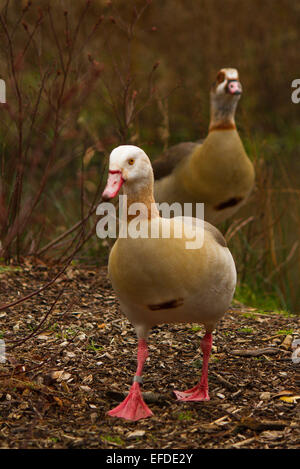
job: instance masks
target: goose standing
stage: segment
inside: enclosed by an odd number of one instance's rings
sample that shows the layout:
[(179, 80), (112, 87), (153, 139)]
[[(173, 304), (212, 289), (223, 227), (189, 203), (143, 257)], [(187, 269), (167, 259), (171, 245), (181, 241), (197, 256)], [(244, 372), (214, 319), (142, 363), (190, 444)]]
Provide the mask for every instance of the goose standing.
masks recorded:
[[(113, 150), (110, 156), (109, 173), (106, 187), (102, 196), (103, 201), (116, 197), (122, 186), (123, 194), (127, 196), (127, 208), (136, 203), (141, 204), (139, 220), (146, 228), (145, 234), (151, 234), (153, 228), (159, 228), (159, 237), (119, 237), (110, 252), (108, 268), (109, 276), (120, 303), (121, 309), (135, 328), (138, 339), (137, 368), (129, 394), (121, 404), (109, 412), (110, 416), (119, 417), (130, 420), (138, 420), (153, 414), (143, 400), (141, 390), (143, 365), (148, 356), (147, 339), (151, 328), (155, 325), (163, 323), (177, 323), (198, 322), (204, 324), (206, 331), (201, 343), (203, 354), (203, 367), (200, 382), (194, 387), (184, 392), (175, 391), (177, 399), (185, 401), (200, 401), (209, 399), (208, 386), (208, 364), (212, 343), (212, 334), (217, 322), (224, 314), (231, 302), (236, 284), (236, 271), (234, 261), (223, 237), (219, 231), (207, 222), (203, 222), (204, 236), (202, 248), (188, 249), (186, 243), (192, 239), (192, 228), (197, 220), (187, 217), (161, 218), (154, 201), (153, 192), (153, 170), (149, 159), (142, 149), (129, 145), (122, 145)], [(170, 228), (170, 237), (163, 237), (161, 233), (166, 228)], [(182, 235), (177, 236), (179, 226), (184, 228)], [(134, 220), (128, 208), (128, 220)]]
[(184, 142), (171, 147), (163, 156), (153, 162), (153, 166), (155, 182), (154, 190), (155, 200), (159, 203), (166, 202), (170, 204), (174, 202), (182, 203), (187, 202), (203, 202), (205, 206), (205, 220), (213, 224), (218, 224), (230, 217), (246, 202), (253, 188), (255, 175), (253, 166), (246, 153), (235, 125), (235, 112), (242, 92), (242, 88), (237, 70), (233, 68), (223, 68), (218, 73), (216, 79), (211, 88), (210, 96), (211, 110), (210, 122), (208, 135), (203, 142)]

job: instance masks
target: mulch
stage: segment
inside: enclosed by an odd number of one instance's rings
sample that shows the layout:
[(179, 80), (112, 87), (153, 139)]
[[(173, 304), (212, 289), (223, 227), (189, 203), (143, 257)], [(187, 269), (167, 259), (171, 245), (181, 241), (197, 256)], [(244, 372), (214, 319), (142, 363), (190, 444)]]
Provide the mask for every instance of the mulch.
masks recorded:
[[(95, 448), (118, 449), (209, 449), (246, 448), (251, 449), (278, 448), (299, 448), (300, 439), (299, 420), (300, 385), (299, 364), (292, 360), (292, 342), (300, 336), (298, 316), (260, 311), (235, 303), (219, 323), (215, 334), (209, 370), (210, 402), (177, 402), (172, 390), (183, 390), (193, 386), (199, 378), (202, 356), (199, 343), (204, 331), (199, 324), (165, 325), (153, 328), (149, 341), (150, 356), (145, 366), (143, 390), (155, 416), (135, 423), (107, 416), (107, 411), (117, 405), (128, 391), (136, 365), (136, 337), (132, 326), (122, 314), (107, 276), (106, 268), (76, 265), (69, 266), (63, 275), (49, 288), (20, 304), (0, 311), (0, 330), (6, 345), (6, 363), (0, 363), (0, 448)], [(41, 287), (58, 272), (58, 268), (26, 260), (23, 266), (0, 269), (0, 281), (1, 303), (7, 304)], [(42, 325), (36, 329), (48, 312)]]

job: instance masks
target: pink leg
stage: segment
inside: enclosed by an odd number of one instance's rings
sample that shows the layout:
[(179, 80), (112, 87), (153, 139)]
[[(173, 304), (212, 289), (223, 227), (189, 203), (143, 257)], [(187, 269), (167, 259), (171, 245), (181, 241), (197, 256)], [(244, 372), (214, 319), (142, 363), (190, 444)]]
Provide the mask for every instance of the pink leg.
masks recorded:
[(140, 388), (140, 383), (142, 383), (142, 378), (141, 378), (143, 367), (145, 361), (148, 356), (148, 351), (147, 344), (145, 339), (139, 339), (138, 344), (138, 349), (137, 360), (138, 364), (136, 374), (134, 378), (133, 383), (127, 396), (124, 401), (115, 408), (108, 412), (108, 415), (134, 421), (154, 415), (144, 402)]
[(202, 372), (200, 381), (197, 385), (190, 389), (184, 392), (174, 391), (177, 399), (184, 401), (198, 401), (209, 400), (208, 385), (208, 364), (211, 350), (212, 346), (212, 333), (206, 333), (202, 340), (201, 344), (201, 348), (203, 353), (203, 359)]

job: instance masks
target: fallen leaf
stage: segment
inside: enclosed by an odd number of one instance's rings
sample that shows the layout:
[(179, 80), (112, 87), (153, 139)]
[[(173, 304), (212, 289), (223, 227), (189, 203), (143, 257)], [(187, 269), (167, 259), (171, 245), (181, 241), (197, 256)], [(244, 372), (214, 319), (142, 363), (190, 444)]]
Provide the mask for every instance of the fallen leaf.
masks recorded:
[(277, 440), (277, 439), (282, 437), (282, 432), (278, 431), (267, 431), (269, 430), (265, 431), (260, 434), (260, 438), (263, 438), (269, 440)]
[(97, 421), (97, 416), (98, 416), (96, 412), (93, 412), (93, 414), (92, 412), (90, 416), (92, 423), (95, 423), (96, 419)]
[(61, 399), (59, 397), (53, 396), (54, 399), (60, 407), (63, 407), (63, 403)]
[(287, 350), (290, 349), (291, 346), (293, 341), (293, 336), (291, 335), (287, 335), (284, 339), (281, 344), (281, 346)]
[(43, 340), (50, 340), (51, 338), (52, 337), (48, 335), (50, 334), (44, 334), (46, 333), (42, 334), (41, 334), (37, 336), (38, 339)]
[(141, 437), (145, 435), (145, 431), (143, 430), (137, 430), (132, 432), (131, 432), (127, 434), (127, 438), (131, 439), (132, 438), (136, 438)]
[(271, 397), (271, 393), (269, 392), (262, 392), (259, 397), (261, 398), (259, 399), (265, 400), (269, 400)]
[(300, 395), (297, 395), (293, 396), (284, 396), (280, 397), (280, 401), (281, 400), (285, 402), (291, 403), (295, 403), (300, 399)]
[(67, 383), (63, 382), (62, 381), (62, 385), (61, 383), (63, 389), (64, 389), (65, 392), (69, 393), (70, 391), (69, 387), (68, 387)]
[(84, 384), (88, 384), (92, 383), (93, 379), (93, 375), (91, 374), (83, 378), (82, 383)]
[(55, 371), (51, 373), (51, 378), (57, 380), (58, 382), (63, 381), (64, 381), (68, 380), (71, 376), (71, 374), (67, 372), (60, 370), (62, 371)]
[(93, 390), (88, 386), (80, 386), (80, 389), (86, 392), (90, 392)]

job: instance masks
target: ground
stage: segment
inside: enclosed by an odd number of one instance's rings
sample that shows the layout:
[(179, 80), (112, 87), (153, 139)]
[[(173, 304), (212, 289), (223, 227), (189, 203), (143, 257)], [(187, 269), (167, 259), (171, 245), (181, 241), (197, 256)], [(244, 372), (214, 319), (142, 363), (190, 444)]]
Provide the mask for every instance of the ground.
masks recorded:
[[(299, 335), (298, 317), (259, 311), (235, 303), (220, 322), (214, 334), (214, 344), (209, 370), (210, 401), (194, 403), (177, 402), (172, 390), (192, 387), (198, 381), (201, 364), (200, 340), (204, 331), (199, 324), (165, 325), (153, 329), (149, 342), (150, 356), (145, 366), (144, 389), (154, 416), (138, 422), (130, 422), (110, 417), (105, 414), (120, 402), (129, 388), (136, 365), (136, 338), (133, 328), (120, 311), (118, 303), (107, 278), (106, 268), (72, 266), (47, 289), (20, 304), (0, 311), (0, 330), (6, 345), (6, 362), (0, 365), (0, 448), (90, 448), (123, 449), (268, 448), (299, 448), (300, 439), (299, 422), (299, 365), (293, 361), (291, 344)], [(7, 304), (43, 286), (59, 271), (59, 267), (51, 267), (26, 261), (23, 267), (0, 268), (1, 304)], [(50, 313), (36, 332), (36, 328), (51, 307)]]

